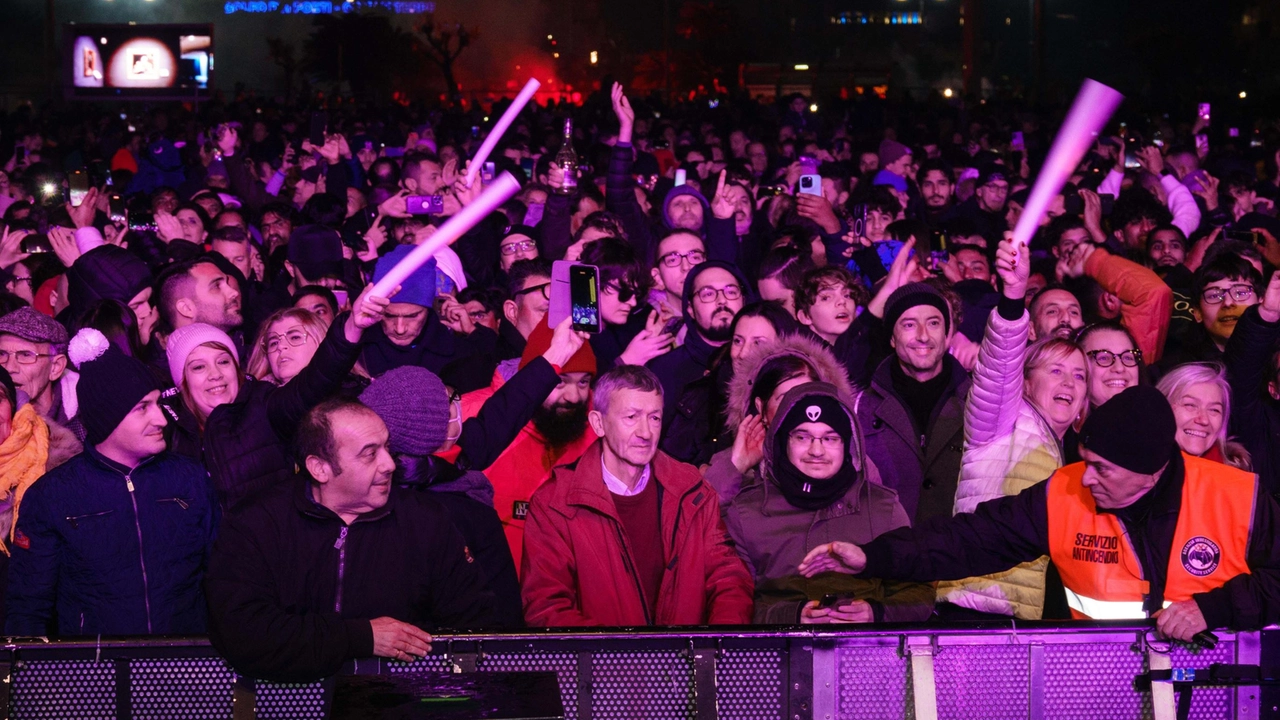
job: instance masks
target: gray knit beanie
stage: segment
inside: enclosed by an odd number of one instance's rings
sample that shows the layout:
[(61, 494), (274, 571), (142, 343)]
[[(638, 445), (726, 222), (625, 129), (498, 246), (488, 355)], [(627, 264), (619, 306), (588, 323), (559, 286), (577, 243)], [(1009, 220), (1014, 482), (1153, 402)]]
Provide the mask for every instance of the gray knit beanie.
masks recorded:
[(416, 366), (402, 366), (388, 371), (374, 380), (360, 395), (360, 401), (375, 412), (389, 428), (391, 453), (424, 456), (437, 452), (445, 442), (450, 411), (450, 401), (445, 386), (438, 376), (424, 368)]

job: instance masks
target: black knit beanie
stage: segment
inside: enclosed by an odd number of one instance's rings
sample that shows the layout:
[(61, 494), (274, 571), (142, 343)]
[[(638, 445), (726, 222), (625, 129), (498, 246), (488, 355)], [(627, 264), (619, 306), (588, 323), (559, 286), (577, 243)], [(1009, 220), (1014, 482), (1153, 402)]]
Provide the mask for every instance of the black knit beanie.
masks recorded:
[(142, 362), (125, 354), (96, 329), (86, 328), (81, 330), (70, 341), (68, 353), (70, 360), (78, 368), (80, 375), (77, 386), (79, 405), (78, 417), (86, 432), (86, 445), (98, 445), (114, 431), (129, 412), (149, 393), (158, 389), (155, 378)]
[(1127, 388), (1090, 412), (1080, 432), (1080, 442), (1088, 450), (1121, 467), (1137, 473), (1154, 474), (1167, 464), (1178, 449), (1176, 443), (1177, 424), (1168, 399), (1155, 387), (1139, 385)]
[(890, 295), (886, 302), (884, 322), (887, 329), (891, 333), (897, 321), (907, 310), (920, 305), (930, 305), (937, 308), (943, 316), (945, 329), (949, 334), (951, 320), (950, 309), (945, 298), (939, 291), (929, 284), (921, 282), (915, 282), (904, 285)]

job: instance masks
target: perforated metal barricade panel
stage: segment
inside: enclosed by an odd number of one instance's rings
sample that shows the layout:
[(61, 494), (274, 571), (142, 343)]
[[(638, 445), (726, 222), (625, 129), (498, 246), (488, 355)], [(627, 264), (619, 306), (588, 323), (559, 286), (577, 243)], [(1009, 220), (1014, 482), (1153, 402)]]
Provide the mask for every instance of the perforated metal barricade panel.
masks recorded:
[(1028, 715), (1030, 684), (1029, 654), (1026, 645), (943, 645), (935, 657), (935, 678), (939, 716), (946, 718), (984, 720), (1024, 720)]
[(230, 717), (232, 709), (232, 687), (235, 676), (222, 660), (201, 658), (176, 658), (172, 659), (138, 659), (130, 662), (131, 696), (132, 717), (136, 720), (205, 720)]
[(607, 652), (594, 654), (592, 666), (592, 720), (662, 720), (691, 718), (695, 716), (694, 707), (695, 700), (692, 665), (688, 657), (680, 651), (640, 651), (636, 652)]
[(321, 683), (305, 684), (278, 684), (258, 683), (256, 704), (258, 720), (324, 720), (324, 689)]
[(552, 671), (556, 673), (567, 720), (575, 720), (579, 719), (578, 706), (578, 659), (576, 653), (532, 650), (526, 653), (511, 653), (507, 652), (491, 653), (486, 652), (478, 669), (493, 672)]
[(914, 717), (914, 710), (909, 698), (908, 671), (909, 662), (900, 656), (897, 646), (866, 646), (846, 645), (836, 649), (838, 689), (836, 706), (838, 718), (854, 720), (897, 720)]
[(21, 662), (14, 667), (12, 693), (13, 718), (20, 720), (116, 720), (116, 696), (115, 668), (111, 663), (103, 662), (66, 660)]
[[(1235, 694), (1232, 689), (1203, 687), (1194, 689), (1191, 711), (1189, 718), (1193, 720), (1216, 720), (1220, 718), (1236, 717)], [(1222, 663), (1227, 664), (1236, 662), (1236, 643), (1232, 641), (1222, 641), (1212, 650), (1197, 648), (1175, 647), (1172, 652), (1172, 666), (1176, 668), (1198, 668), (1203, 669), (1214, 663)]]
[(1069, 644), (1045, 644), (1045, 709), (1047, 718), (1087, 718), (1091, 720), (1132, 720), (1151, 717), (1150, 694), (1138, 694), (1133, 687), (1134, 677), (1144, 671), (1145, 659), (1136, 643), (1136, 634), (1134, 642), (1108, 642)]
[(717, 661), (717, 697), (720, 720), (772, 720), (783, 717), (784, 711), (786, 657), (782, 650), (762, 649), (744, 649), (723, 651)]

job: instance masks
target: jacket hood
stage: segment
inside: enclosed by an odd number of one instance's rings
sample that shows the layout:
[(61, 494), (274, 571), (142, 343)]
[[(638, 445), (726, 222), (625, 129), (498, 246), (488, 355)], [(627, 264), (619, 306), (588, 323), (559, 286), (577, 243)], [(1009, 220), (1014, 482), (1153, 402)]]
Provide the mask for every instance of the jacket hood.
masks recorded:
[(863, 449), (864, 445), (861, 432), (852, 409), (852, 405), (836, 386), (823, 382), (809, 382), (795, 387), (784, 396), (766, 432), (761, 470), (765, 478), (773, 479), (773, 473), (775, 437), (783, 420), (793, 408), (807, 398), (823, 396), (835, 399), (848, 417), (852, 431), (848, 455), (855, 471), (861, 475), (866, 465)]
[(706, 220), (711, 217), (711, 212), (709, 203), (705, 197), (696, 189), (689, 185), (685, 185), (677, 187), (673, 187), (667, 194), (663, 200), (662, 209), (662, 216), (666, 228), (674, 228), (669, 213), (669, 205), (676, 198), (685, 195), (690, 195), (695, 197), (699, 201), (703, 208), (703, 223), (705, 228)]
[(785, 355), (793, 355), (804, 361), (816, 371), (816, 380), (834, 385), (838, 393), (838, 398), (848, 409), (854, 406), (855, 391), (845, 370), (828, 347), (819, 341), (803, 334), (783, 335), (770, 347), (746, 361), (730, 381), (728, 402), (726, 408), (727, 428), (734, 433), (746, 415), (748, 402), (756, 375), (768, 360)]
[(127, 304), (144, 289), (151, 286), (153, 278), (146, 264), (123, 248), (111, 245), (101, 245), (90, 250), (77, 259), (67, 271), (69, 303), (79, 311), (100, 300), (111, 299)]

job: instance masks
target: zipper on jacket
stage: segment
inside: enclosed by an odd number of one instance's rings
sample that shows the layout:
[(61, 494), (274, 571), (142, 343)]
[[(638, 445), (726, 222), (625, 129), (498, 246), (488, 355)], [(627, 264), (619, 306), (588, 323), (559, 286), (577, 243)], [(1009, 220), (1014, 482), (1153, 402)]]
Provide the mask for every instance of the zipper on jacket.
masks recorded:
[(337, 573), (337, 587), (335, 595), (334, 612), (340, 613), (342, 609), (343, 589), (343, 585), (345, 569), (345, 543), (349, 528), (345, 524), (341, 529), (340, 533), (333, 547), (339, 551)]
[(84, 633), (85, 620), (85, 616), (83, 612), (80, 615), (80, 634), (83, 635)]
[(922, 452), (926, 450), (927, 441), (927, 437), (924, 433), (920, 437), (920, 448)]
[(80, 520), (108, 515), (114, 512), (112, 509), (104, 511), (75, 516), (68, 516), (64, 519), (71, 525), (72, 529), (78, 529), (78, 521)]
[(621, 544), (622, 558), (627, 571), (634, 583), (641, 601), (642, 611), (644, 615), (646, 625), (651, 626), (655, 624), (651, 616), (641, 581), (630, 559), (630, 553), (625, 536), (620, 522), (614, 521), (615, 529), (617, 532)]
[(164, 498), (156, 501), (162, 503), (169, 502), (177, 504), (182, 510), (187, 510), (189, 506), (188, 502), (182, 498), (174, 497), (172, 498)]
[(149, 599), (149, 585), (145, 561), (145, 554), (143, 548), (143, 538), (134, 486), (132, 482), (131, 473), (125, 475), (126, 485), (134, 511), (138, 542), (144, 592), (144, 601), (147, 619), (148, 634), (152, 633), (152, 622)]

